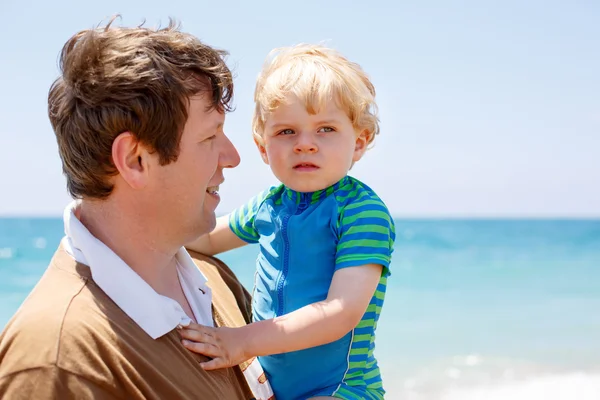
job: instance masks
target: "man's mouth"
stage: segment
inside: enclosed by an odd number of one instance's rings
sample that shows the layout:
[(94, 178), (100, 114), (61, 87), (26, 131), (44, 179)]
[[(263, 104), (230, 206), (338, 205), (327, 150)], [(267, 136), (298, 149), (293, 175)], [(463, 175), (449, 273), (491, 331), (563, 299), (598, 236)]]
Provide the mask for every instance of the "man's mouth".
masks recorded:
[(206, 192), (213, 195), (218, 195), (219, 187), (219, 185), (215, 186), (213, 186), (207, 187)]

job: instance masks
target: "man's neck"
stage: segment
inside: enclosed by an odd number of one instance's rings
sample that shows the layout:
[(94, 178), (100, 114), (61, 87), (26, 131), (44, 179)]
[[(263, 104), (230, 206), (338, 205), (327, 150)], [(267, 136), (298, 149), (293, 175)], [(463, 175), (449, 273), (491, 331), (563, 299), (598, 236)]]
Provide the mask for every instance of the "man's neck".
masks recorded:
[(116, 207), (108, 201), (96, 201), (84, 200), (76, 210), (75, 215), (90, 232), (94, 236), (112, 250), (117, 255), (158, 293), (172, 298), (176, 296), (181, 289), (176, 267), (176, 254), (180, 247), (161, 240), (159, 227), (153, 225), (153, 220), (151, 216), (143, 217), (138, 210), (127, 211)]

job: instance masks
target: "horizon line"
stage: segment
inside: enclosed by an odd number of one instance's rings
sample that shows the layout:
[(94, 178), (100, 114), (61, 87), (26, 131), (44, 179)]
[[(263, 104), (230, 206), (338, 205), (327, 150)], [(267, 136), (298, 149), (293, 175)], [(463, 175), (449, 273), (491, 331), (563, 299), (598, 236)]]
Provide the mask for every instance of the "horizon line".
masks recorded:
[[(531, 214), (436, 214), (409, 214), (397, 213), (399, 214), (390, 213), (395, 220), (435, 220), (439, 221), (446, 220), (600, 220), (600, 214)], [(0, 219), (62, 219), (62, 214), (46, 214), (42, 213), (38, 214), (34, 213), (27, 214), (23, 213), (10, 213), (4, 214), (0, 213)], [(215, 214), (219, 217), (228, 213)]]

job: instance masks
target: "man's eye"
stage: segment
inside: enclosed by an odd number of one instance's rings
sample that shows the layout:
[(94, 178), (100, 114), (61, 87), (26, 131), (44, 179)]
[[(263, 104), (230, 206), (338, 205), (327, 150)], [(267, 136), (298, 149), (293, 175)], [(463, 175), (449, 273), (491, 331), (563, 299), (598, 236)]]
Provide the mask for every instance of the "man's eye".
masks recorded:
[(198, 143), (203, 143), (212, 142), (215, 138), (216, 140), (217, 135), (212, 135), (212, 136), (204, 138), (205, 139), (199, 139)]

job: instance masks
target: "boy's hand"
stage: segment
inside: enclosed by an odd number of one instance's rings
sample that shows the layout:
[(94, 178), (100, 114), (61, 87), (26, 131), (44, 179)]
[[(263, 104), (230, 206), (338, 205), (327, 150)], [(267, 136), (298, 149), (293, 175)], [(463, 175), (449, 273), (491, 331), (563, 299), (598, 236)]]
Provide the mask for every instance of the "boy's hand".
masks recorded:
[(182, 342), (185, 347), (191, 351), (213, 358), (212, 360), (200, 364), (203, 369), (208, 370), (231, 367), (239, 364), (252, 357), (246, 356), (243, 348), (244, 338), (242, 332), (244, 328), (226, 328), (228, 327), (214, 328), (192, 323), (189, 325), (181, 328), (179, 331), (183, 339)]

